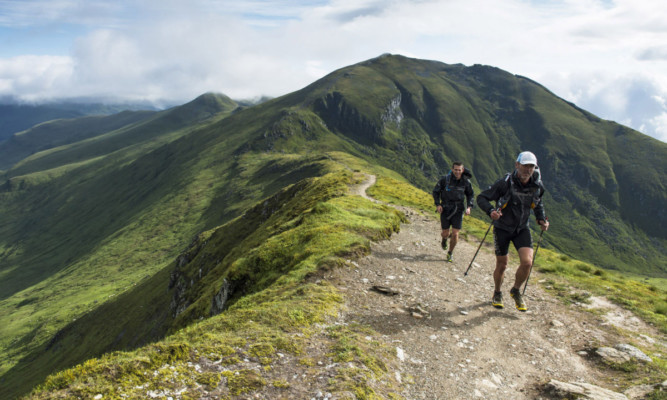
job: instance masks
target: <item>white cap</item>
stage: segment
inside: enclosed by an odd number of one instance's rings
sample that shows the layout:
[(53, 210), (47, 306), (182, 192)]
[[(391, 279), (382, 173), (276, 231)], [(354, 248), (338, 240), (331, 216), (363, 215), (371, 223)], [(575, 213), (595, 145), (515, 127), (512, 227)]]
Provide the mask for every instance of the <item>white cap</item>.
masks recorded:
[(524, 151), (519, 154), (517, 159), (516, 161), (522, 165), (529, 164), (537, 165), (537, 159), (535, 155), (532, 152), (528, 151)]

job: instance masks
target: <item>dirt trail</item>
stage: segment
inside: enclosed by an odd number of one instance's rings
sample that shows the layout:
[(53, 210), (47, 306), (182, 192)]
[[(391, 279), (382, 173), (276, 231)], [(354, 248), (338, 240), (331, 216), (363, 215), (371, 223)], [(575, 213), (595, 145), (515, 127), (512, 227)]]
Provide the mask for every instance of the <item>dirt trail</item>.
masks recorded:
[[(602, 343), (614, 345), (619, 342), (594, 314), (563, 305), (536, 284), (542, 278), (534, 272), (526, 293), (527, 313), (517, 311), (509, 293), (518, 261), (511, 257), (503, 288), (505, 308), (499, 311), (489, 304), (493, 289), (492, 273), (496, 262), (490, 247), (483, 246), (468, 276), (464, 277), (464, 273), (480, 242), (460, 240), (454, 252), (454, 263), (446, 263), (444, 251), (440, 248), (439, 221), (410, 209), (399, 207), (410, 219), (392, 239), (372, 244), (372, 254), (350, 264), (354, 267), (334, 270), (329, 277), (346, 296), (346, 323), (357, 322), (370, 325), (382, 336), (381, 340), (395, 346), (400, 360), (400, 378), (408, 387), (403, 394), (407, 399), (533, 399), (540, 398), (539, 387), (551, 379), (599, 384), (613, 390), (619, 390), (601, 382), (601, 373), (592, 366), (589, 356), (579, 352)], [(374, 176), (365, 182), (353, 188), (352, 192), (365, 196), (365, 189), (375, 182)], [(383, 295), (371, 289), (375, 285), (388, 287), (400, 293), (394, 296)]]

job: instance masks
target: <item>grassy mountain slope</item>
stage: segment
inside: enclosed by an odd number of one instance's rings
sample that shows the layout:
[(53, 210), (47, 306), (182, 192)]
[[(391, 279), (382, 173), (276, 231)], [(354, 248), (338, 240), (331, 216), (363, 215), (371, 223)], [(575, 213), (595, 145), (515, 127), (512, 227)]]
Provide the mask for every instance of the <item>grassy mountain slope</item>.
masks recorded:
[[(185, 109), (165, 112), (164, 117), (181, 122), (182, 129), (168, 130), (172, 123), (153, 119), (150, 124), (165, 129), (140, 142), (129, 130), (121, 130), (120, 135), (130, 136), (126, 142), (117, 139), (112, 131), (102, 139), (114, 141), (113, 151), (103, 156), (80, 153), (76, 155), (81, 161), (7, 179), (2, 192), (2, 210), (0, 279), (2, 334), (3, 371), (24, 353), (48, 340), (58, 329), (167, 265), (201, 227), (200, 213), (189, 219), (190, 213), (198, 213), (208, 199), (200, 199), (198, 193), (207, 189), (208, 182), (217, 179), (205, 173), (200, 175), (172, 175), (169, 166), (173, 154), (167, 149), (151, 153), (151, 149), (158, 149), (192, 131), (202, 119), (201, 111)], [(221, 108), (219, 114), (211, 115), (209, 121), (223, 118), (231, 111)], [(187, 154), (187, 161), (197, 162), (196, 154)], [(174, 204), (186, 208), (173, 209)], [(78, 144), (87, 151), (89, 146)]]
[(6, 142), (0, 143), (0, 169), (8, 170), (16, 163), (35, 153), (76, 142), (112, 131), (141, 121), (150, 117), (155, 112), (149, 111), (141, 111), (133, 112), (128, 111), (108, 116), (92, 116), (73, 119), (61, 119), (43, 123), (12, 136)]
[(75, 110), (65, 110), (55, 109), (48, 107), (40, 107), (13, 105), (0, 105), (0, 122), (0, 143), (8, 139), (15, 133), (28, 129), (37, 124), (51, 120), (65, 118), (75, 118), (84, 116), (85, 114)]
[[(74, 319), (94, 310), (105, 302), (165, 268), (197, 233), (237, 216), (259, 199), (305, 177), (323, 175), (327, 168), (323, 163), (328, 158), (291, 155), (235, 155), (240, 139), (246, 132), (227, 132), (216, 127), (201, 128), (191, 133), (177, 132), (166, 135), (186, 135), (160, 146), (160, 141), (149, 142), (156, 149), (133, 159), (129, 156), (138, 153), (136, 144), (117, 154), (105, 155), (104, 159), (65, 173), (54, 179), (34, 180), (22, 190), (18, 186), (3, 193), (8, 207), (3, 209), (10, 221), (2, 237), (17, 240), (5, 243), (2, 273), (2, 323), (3, 368), (9, 368), (27, 354), (41, 349)], [(67, 357), (52, 359), (39, 365), (61, 368), (74, 359), (135, 342), (116, 341), (125, 317), (137, 317), (123, 308), (116, 308), (120, 321), (104, 330), (108, 341), (98, 336), (79, 353), (65, 346)], [(30, 363), (19, 365), (8, 377), (39, 374), (45, 372)], [(9, 216), (28, 211), (37, 215), (28, 221)], [(35, 225), (49, 227), (49, 231), (23, 236), (23, 232), (35, 232)], [(106, 306), (104, 312), (95, 314), (106, 322), (111, 314)], [(70, 330), (77, 337), (91, 331), (86, 328)], [(136, 340), (142, 342), (153, 336), (139, 332)], [(161, 333), (169, 325), (159, 324), (152, 331)], [(237, 114), (227, 117), (233, 127), (236, 122)], [(54, 189), (65, 184), (69, 191), (58, 192)], [(17, 380), (27, 384), (33, 381), (23, 376)], [(55, 194), (47, 199), (40, 197), (49, 191)], [(141, 317), (127, 322), (136, 326)], [(218, 146), (211, 146), (210, 139), (217, 142)]]
[(395, 56), (383, 56), (335, 72), (306, 88), (285, 97), (294, 104), (279, 123), (252, 148), (287, 152), (335, 146), (321, 130), (325, 129), (346, 140), (344, 150), (397, 171), (423, 190), (431, 189), (438, 176), (444, 174), (453, 160), (462, 160), (474, 173), (473, 181), (477, 188), (484, 188), (513, 169), (513, 161), (520, 151), (528, 149), (536, 153), (548, 191), (546, 199), (553, 232), (547, 241), (562, 251), (610, 268), (664, 276), (667, 271), (664, 256), (666, 233), (664, 212), (661, 207), (667, 192), (662, 178), (667, 170), (667, 144), (612, 122), (604, 121), (558, 98), (535, 82), (491, 67), (452, 65)]
[[(173, 192), (173, 187), (164, 183), (175, 176), (167, 174), (159, 178), (169, 166), (171, 154), (167, 148), (150, 154), (150, 149), (157, 148), (186, 134), (217, 110), (217, 118), (222, 118), (232, 110), (220, 104), (212, 105), (207, 94), (182, 107), (167, 111), (155, 118), (82, 141), (35, 154), (8, 171), (3, 195), (6, 201), (2, 211), (5, 223), (2, 237), (6, 239), (3, 264), (14, 267), (2, 267), (0, 286), (3, 298), (42, 281), (47, 277), (77, 262), (85, 262), (85, 254), (111, 235), (121, 236), (124, 229), (140, 222), (134, 219), (143, 209), (163, 206), (155, 203), (158, 198), (165, 202), (178, 201), (173, 198), (161, 198)], [(179, 218), (167, 215), (157, 224), (169, 224), (169, 218)], [(149, 252), (159, 251), (161, 237)], [(151, 196), (146, 195), (156, 188), (161, 188)], [(176, 179), (192, 179), (176, 175)], [(132, 252), (136, 257), (141, 252)], [(106, 253), (103, 257), (114, 257)]]
[[(362, 326), (344, 326), (333, 323), (341, 306), (341, 295), (324, 280), (316, 279), (320, 270), (345, 267), (347, 260), (368, 251), (368, 240), (386, 237), (396, 230), (402, 217), (392, 209), (346, 193), (346, 185), (354, 182), (360, 176), (327, 160), (334, 172), (320, 178), (303, 180), (250, 209), (241, 217), (201, 235), (170, 267), (170, 307), (162, 300), (151, 312), (163, 315), (167, 309), (191, 324), (158, 341), (132, 351), (111, 353), (50, 376), (29, 398), (34, 399), (95, 396), (140, 398), (156, 393), (184, 398), (196, 398), (210, 394), (240, 396), (257, 393), (277, 399), (290, 387), (283, 370), (286, 358), (294, 358), (303, 369), (298, 374), (305, 383), (317, 379), (310, 368), (313, 355), (307, 351), (316, 347), (333, 361), (329, 381), (311, 382), (315, 386), (349, 398), (395, 398), (401, 384), (395, 380), (395, 353), (367, 337), (379, 335)], [(627, 304), (636, 306), (643, 300), (645, 316), (667, 331), (666, 303), (658, 298), (654, 306), (646, 302), (649, 294), (659, 295), (661, 290), (605, 273), (590, 265), (544, 249), (539, 269), (557, 274), (550, 281), (556, 290), (565, 290), (572, 284), (562, 278), (568, 276), (586, 283), (588, 289), (619, 297)], [(429, 195), (404, 182), (381, 175), (378, 184), (372, 188), (373, 195), (381, 199), (431, 210)], [(69, 339), (73, 344), (81, 340), (65, 330), (54, 345), (34, 356), (40, 361), (56, 360), (65, 351), (56, 347)], [(331, 159), (346, 164), (363, 165), (362, 170), (367, 171), (368, 165), (344, 155), (330, 153)], [(104, 330), (100, 320), (95, 323), (85, 322), (91, 330)], [(471, 220), (470, 226), (483, 232), (484, 222)], [(220, 301), (226, 303), (224, 312), (215, 309)], [(247, 364), (258, 364), (264, 368), (248, 369)], [(653, 380), (659, 379), (660, 369), (655, 368)], [(138, 288), (125, 296), (138, 296)], [(168, 277), (159, 278), (163, 289)], [(375, 173), (386, 171), (371, 167)], [(149, 296), (160, 294), (147, 290)]]
[[(150, 118), (142, 118), (141, 114), (137, 122), (130, 120), (122, 123), (124, 114), (108, 117), (110, 125), (105, 128), (99, 121), (80, 119), (69, 121), (48, 123), (20, 135), (14, 135), (17, 140), (24, 139), (25, 147), (33, 152), (39, 147), (48, 149), (24, 159), (6, 172), (9, 177), (19, 176), (85, 161), (112, 154), (119, 150), (167, 136), (167, 133), (194, 129), (198, 124), (211, 122), (212, 118), (226, 116), (237, 108), (237, 104), (224, 95), (205, 94), (187, 104), (157, 113)], [(11, 146), (14, 141), (10, 141), (6, 143), (9, 152), (16, 151)], [(44, 146), (47, 137), (55, 143), (51, 146)]]
[[(338, 171), (322, 178), (302, 180), (249, 209), (245, 213), (226, 224), (198, 235), (188, 248), (167, 267), (82, 317), (60, 329), (51, 339), (34, 350), (2, 377), (14, 384), (2, 394), (7, 395), (24, 392), (45, 377), (48, 373), (115, 349), (132, 348), (160, 338), (170, 331), (176, 331), (205, 316), (219, 314), (218, 302), (229, 304), (248, 301), (247, 297), (264, 290), (280, 293), (288, 286), (298, 291), (304, 277), (325, 263), (339, 263), (340, 257), (352, 252), (367, 252), (368, 240), (364, 236), (385, 237), (398, 226), (401, 219), (397, 213), (364, 200), (361, 204), (338, 198), (346, 192), (346, 184), (352, 181), (353, 175), (331, 160), (330, 156), (316, 161), (305, 157), (300, 162), (306, 165), (314, 162), (322, 164), (322, 170)], [(230, 294), (221, 300), (220, 293), (226, 286)], [(378, 224), (369, 223), (366, 219), (378, 219)], [(272, 326), (271, 331), (284, 329), (280, 326)], [(335, 302), (325, 307), (338, 307)]]
[[(651, 210), (664, 198), (665, 145), (611, 122), (601, 121), (552, 95), (538, 84), (491, 67), (451, 65), (396, 56), (385, 56), (337, 71), (299, 91), (233, 113), (222, 98), (209, 95), (140, 122), (34, 154), (7, 170), (0, 194), (0, 272), (0, 379), (24, 382), (23, 391), (50, 372), (110, 350), (138, 346), (210, 313), (214, 303), (210, 295), (221, 293), (222, 279), (250, 282), (233, 287), (237, 298), (271, 286), (290, 270), (274, 260), (306, 256), (304, 251), (262, 254), (261, 246), (266, 240), (279, 247), (282, 242), (269, 239), (275, 230), (255, 234), (256, 226), (236, 219), (263, 199), (271, 198), (297, 182), (341, 171), (340, 160), (349, 165), (365, 162), (364, 170), (383, 167), (383, 174), (403, 178), (427, 192), (457, 158), (473, 169), (475, 188), (484, 187), (510, 169), (519, 150), (530, 149), (538, 155), (549, 192), (546, 205), (553, 224), (548, 239), (553, 246), (603, 266), (664, 275), (664, 230), (659, 209), (651, 214), (658, 231), (651, 231), (643, 221), (645, 211), (625, 209), (635, 195)], [(211, 232), (217, 232), (216, 246), (232, 253), (244, 272), (233, 275), (235, 267), (224, 263), (225, 251), (197, 259), (198, 269), (175, 269), (174, 261), (190, 243), (194, 251)], [(649, 188), (631, 178), (638, 169), (644, 172), (640, 182), (658, 181)], [(281, 207), (265, 209), (263, 204), (254, 210), (269, 217)], [(180, 311), (176, 317), (164, 310), (173, 300)], [(84, 345), (72, 350), (79, 337), (87, 337)], [(206, 278), (190, 285), (202, 270)], [(228, 222), (227, 229), (210, 231)], [(330, 227), (317, 231), (328, 235)]]
[(8, 139), (14, 134), (28, 129), (43, 122), (59, 119), (69, 119), (95, 115), (109, 115), (119, 113), (125, 111), (154, 110), (155, 108), (149, 104), (131, 103), (108, 104), (81, 102), (82, 103), (70, 102), (56, 102), (39, 105), (21, 104), (0, 104), (0, 143)]

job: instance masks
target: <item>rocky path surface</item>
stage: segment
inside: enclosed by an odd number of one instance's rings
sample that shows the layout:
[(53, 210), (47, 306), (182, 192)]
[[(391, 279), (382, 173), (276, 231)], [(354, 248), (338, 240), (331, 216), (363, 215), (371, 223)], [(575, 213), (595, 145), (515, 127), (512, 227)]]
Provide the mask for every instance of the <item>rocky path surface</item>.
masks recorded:
[[(401, 395), (408, 399), (534, 399), (543, 397), (541, 387), (552, 379), (567, 382), (582, 382), (610, 387), (602, 382), (601, 372), (594, 367), (586, 350), (602, 343), (616, 344), (618, 340), (612, 330), (601, 324), (601, 317), (574, 307), (566, 306), (541, 289), (537, 282), (542, 278), (534, 271), (526, 293), (527, 313), (516, 310), (509, 293), (517, 263), (511, 257), (503, 288), (505, 308), (501, 310), (491, 307), (490, 300), (493, 290), (492, 273), (496, 262), (490, 247), (484, 244), (468, 276), (463, 276), (480, 242), (460, 241), (455, 250), (453, 263), (445, 262), (445, 252), (440, 248), (439, 221), (408, 208), (400, 208), (410, 220), (391, 239), (372, 244), (372, 254), (357, 261), (349, 261), (350, 267), (334, 270), (328, 278), (345, 294), (347, 311), (344, 318), (347, 323), (356, 322), (369, 325), (383, 337), (377, 338), (393, 346), (400, 361), (400, 371), (398, 377), (408, 389)], [(352, 190), (365, 196), (365, 188), (375, 182), (373, 177)], [(374, 290), (373, 286), (390, 289), (394, 294)]]

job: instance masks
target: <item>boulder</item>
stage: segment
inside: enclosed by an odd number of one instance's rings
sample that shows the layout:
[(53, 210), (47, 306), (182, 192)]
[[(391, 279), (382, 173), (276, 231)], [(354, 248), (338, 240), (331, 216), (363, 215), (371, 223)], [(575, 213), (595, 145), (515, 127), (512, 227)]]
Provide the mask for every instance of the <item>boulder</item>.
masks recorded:
[(567, 383), (555, 380), (552, 379), (546, 386), (547, 391), (556, 396), (568, 398), (573, 398), (591, 400), (628, 400), (628, 397), (622, 394), (594, 385), (582, 382), (573, 382)]
[(605, 360), (611, 362), (616, 363), (620, 363), (627, 362), (631, 360), (631, 356), (627, 353), (610, 347), (601, 347), (596, 350), (596, 354)]
[(650, 393), (654, 391), (656, 387), (652, 385), (638, 385), (628, 389), (623, 393), (630, 399), (644, 399)]
[(645, 362), (650, 363), (653, 361), (650, 357), (637, 348), (628, 344), (619, 344), (614, 347), (618, 350), (627, 354), (632, 358)]

